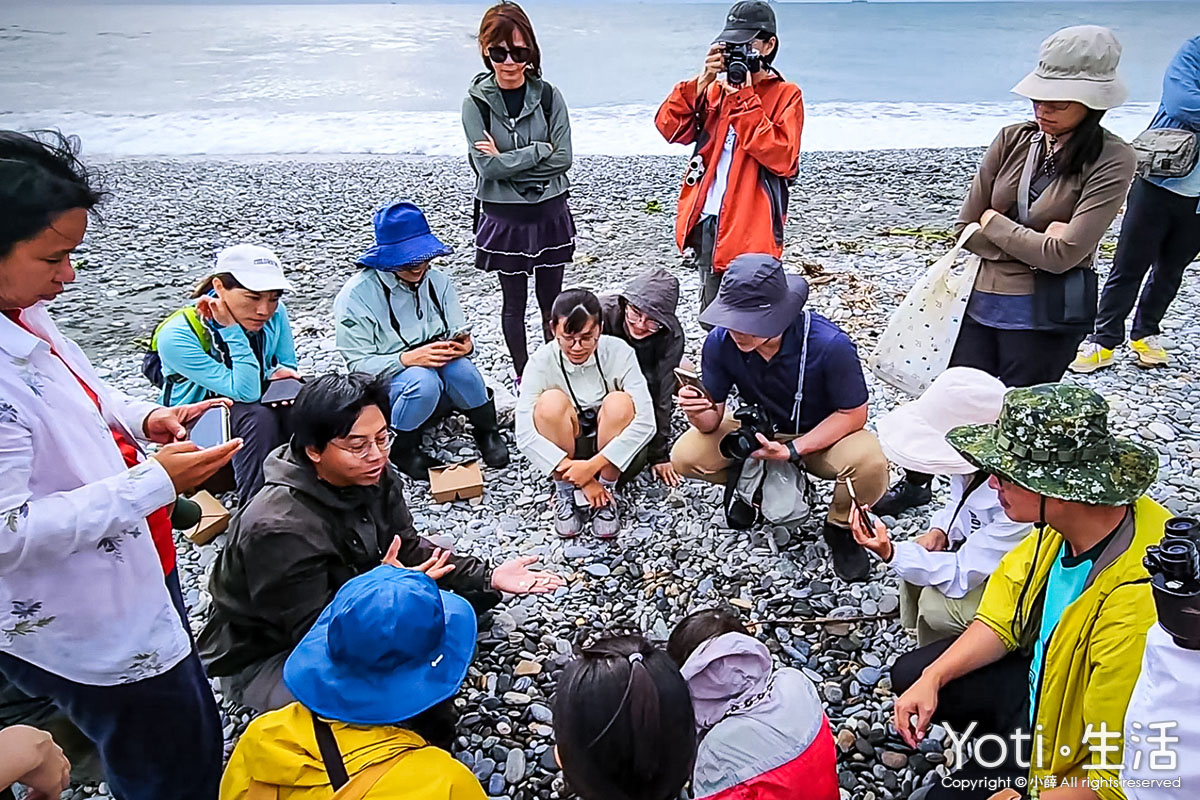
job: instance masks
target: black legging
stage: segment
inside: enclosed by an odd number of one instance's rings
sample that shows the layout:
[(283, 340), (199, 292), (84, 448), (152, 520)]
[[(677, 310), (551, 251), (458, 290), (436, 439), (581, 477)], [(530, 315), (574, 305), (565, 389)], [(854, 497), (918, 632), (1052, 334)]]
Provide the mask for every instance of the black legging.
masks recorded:
[[(517, 376), (522, 375), (528, 360), (526, 329), (526, 310), (529, 279), (527, 275), (498, 273), (502, 294), (502, 330)], [(536, 268), (534, 277), (535, 293), (541, 315), (544, 341), (550, 341), (549, 321), (551, 308), (562, 287), (564, 268), (560, 266)]]

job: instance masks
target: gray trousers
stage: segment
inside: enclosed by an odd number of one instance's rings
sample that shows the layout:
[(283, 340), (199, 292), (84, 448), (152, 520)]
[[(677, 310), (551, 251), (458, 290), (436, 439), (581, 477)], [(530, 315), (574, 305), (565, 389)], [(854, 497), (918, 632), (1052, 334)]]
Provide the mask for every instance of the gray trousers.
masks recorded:
[[(703, 312), (715, 299), (721, 284), (723, 272), (715, 272), (713, 266), (713, 257), (717, 227), (717, 217), (709, 216), (701, 219), (693, 229), (689, 236), (689, 245), (694, 251), (694, 260), (698, 270), (700, 282), (700, 296), (699, 311)], [(711, 326), (701, 323), (704, 330), (711, 330)]]
[(901, 581), (899, 594), (900, 606), (900, 621), (903, 627), (914, 632), (920, 647), (945, 639), (958, 637), (973, 620), (987, 583), (985, 583), (968, 592), (964, 597), (955, 599), (949, 598), (933, 587), (928, 586), (922, 587)]

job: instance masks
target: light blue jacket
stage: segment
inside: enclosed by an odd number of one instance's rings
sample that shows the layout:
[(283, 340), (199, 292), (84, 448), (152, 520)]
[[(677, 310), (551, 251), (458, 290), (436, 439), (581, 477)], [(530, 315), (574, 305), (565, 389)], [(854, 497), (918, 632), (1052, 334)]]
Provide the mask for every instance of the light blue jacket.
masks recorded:
[[(1150, 126), (1151, 129), (1171, 128), (1189, 130), (1200, 134), (1200, 35), (1186, 41), (1169, 64), (1164, 76), (1162, 97), (1159, 109)], [(1200, 163), (1189, 175), (1177, 178), (1146, 178), (1151, 182), (1163, 188), (1188, 197), (1200, 197)]]
[[(158, 350), (165, 380), (161, 404), (175, 406), (200, 401), (210, 397), (226, 397), (238, 402), (256, 402), (261, 398), (264, 381), (280, 367), (297, 368), (297, 362), (291, 330), (284, 304), (280, 302), (276, 311), (263, 328), (263, 365), (259, 364), (244, 329), (238, 323), (224, 328), (207, 322), (213, 343), (213, 354), (206, 353), (192, 328), (182, 314), (169, 321), (158, 334)], [(169, 376), (181, 376), (183, 380), (176, 382)]]
[(335, 342), (350, 370), (379, 374), (393, 375), (403, 370), (399, 354), (461, 329), (467, 324), (455, 290), (447, 275), (436, 269), (430, 269), (415, 290), (392, 273), (365, 267), (343, 286), (334, 300)]

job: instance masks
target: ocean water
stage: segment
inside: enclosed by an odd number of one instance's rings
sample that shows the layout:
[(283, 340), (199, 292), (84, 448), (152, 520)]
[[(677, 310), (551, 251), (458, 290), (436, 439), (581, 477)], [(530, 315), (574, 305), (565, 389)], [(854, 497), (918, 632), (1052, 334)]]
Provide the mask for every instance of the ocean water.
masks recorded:
[[(486, 3), (244, 5), (216, 4), (74, 5), (25, 0), (0, 0), (0, 127), (24, 129), (54, 127), (80, 136), (88, 153), (105, 155), (312, 154), (370, 153), (461, 154), (466, 150), (458, 117), (467, 84), (482, 67), (474, 34)], [(1028, 106), (1008, 91), (1035, 64), (1038, 42), (1061, 26), (1088, 23), (1112, 26), (1123, 43), (1122, 73), (1131, 90), (1131, 102), (1107, 116), (1108, 126), (1128, 139), (1144, 127), (1156, 107), (1163, 69), (1182, 40), (1200, 30), (1200, 1), (925, 3), (783, 3), (776, 5), (782, 45), (776, 66), (805, 91), (804, 150), (838, 150), (985, 145), (1001, 125), (1028, 117)], [(545, 76), (562, 90), (571, 109), (575, 150), (581, 154), (647, 154), (684, 152), (662, 140), (653, 126), (653, 113), (676, 81), (695, 75), (723, 19), (727, 3), (534, 2), (525, 3), (541, 41)]]

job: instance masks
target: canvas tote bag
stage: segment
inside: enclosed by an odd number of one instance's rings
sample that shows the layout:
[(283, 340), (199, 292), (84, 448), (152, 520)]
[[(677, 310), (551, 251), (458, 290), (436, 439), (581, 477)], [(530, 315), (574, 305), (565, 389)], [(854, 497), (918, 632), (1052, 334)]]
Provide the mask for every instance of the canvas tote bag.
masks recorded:
[(977, 256), (970, 256), (959, 270), (955, 269), (956, 262), (967, 240), (981, 228), (976, 222), (965, 228), (954, 247), (935, 263), (912, 288), (897, 308), (867, 361), (867, 365), (880, 380), (913, 396), (921, 395), (937, 376), (947, 368), (965, 316), (967, 304), (978, 272), (980, 261)]

